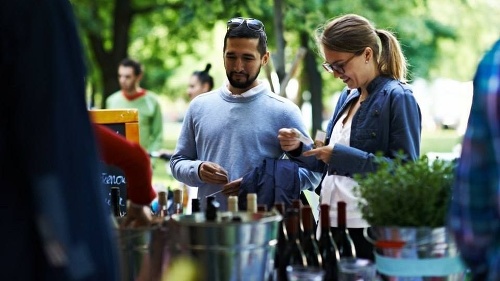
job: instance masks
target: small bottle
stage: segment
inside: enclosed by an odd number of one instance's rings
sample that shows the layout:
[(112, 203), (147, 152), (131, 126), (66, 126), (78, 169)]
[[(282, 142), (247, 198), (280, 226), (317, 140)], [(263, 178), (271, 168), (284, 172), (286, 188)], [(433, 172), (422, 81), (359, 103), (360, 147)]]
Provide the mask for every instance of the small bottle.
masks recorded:
[(158, 194), (158, 204), (159, 208), (157, 214), (155, 214), (159, 217), (164, 217), (168, 216), (167, 199), (167, 193), (164, 191), (159, 191)]
[(319, 249), (318, 244), (315, 238), (314, 231), (314, 224), (313, 219), (314, 221), (312, 210), (309, 205), (304, 205), (301, 212), (302, 218), (302, 224), (304, 229), (303, 232), (301, 243), (307, 260), (308, 266), (312, 266), (322, 268), (322, 258)]
[(354, 244), (346, 225), (346, 203), (343, 201), (339, 201), (337, 204), (337, 223), (338, 231), (334, 237), (339, 252), (340, 258), (356, 258), (356, 252)]
[(319, 249), (322, 257), (323, 264), (323, 268), (325, 272), (323, 281), (336, 281), (338, 278), (338, 262), (340, 258), (338, 250), (333, 238), (330, 228), (330, 214), (329, 216), (330, 206), (327, 204), (320, 204), (320, 228), (321, 226), (320, 236), (318, 242)]
[(197, 213), (201, 211), (200, 201), (199, 198), (193, 198), (191, 201), (191, 207), (193, 215), (195, 213)]
[(237, 213), (238, 211), (238, 198), (239, 197), (232, 195), (228, 197), (228, 211), (233, 213)]
[(206, 221), (216, 221), (217, 219), (217, 215), (219, 204), (215, 199), (215, 196), (209, 196), (207, 197), (206, 198), (206, 203), (205, 217)]
[(182, 214), (183, 212), (183, 190), (179, 188), (180, 189), (174, 189), (173, 192), (173, 213), (176, 214)]
[(120, 206), (120, 192), (119, 187), (114, 186), (112, 187), (111, 188), (111, 204), (113, 215), (116, 217), (122, 217), (122, 214)]
[(248, 193), (247, 196), (247, 212), (250, 213), (257, 213), (257, 194), (255, 193)]
[(291, 208), (286, 212), (286, 225), (288, 237), (287, 244), (285, 250), (281, 256), (279, 265), (280, 267), (278, 274), (278, 280), (288, 280), (287, 275), (286, 266), (293, 265), (308, 266), (307, 260), (302, 247), (298, 236), (299, 230), (299, 213), (297, 209)]

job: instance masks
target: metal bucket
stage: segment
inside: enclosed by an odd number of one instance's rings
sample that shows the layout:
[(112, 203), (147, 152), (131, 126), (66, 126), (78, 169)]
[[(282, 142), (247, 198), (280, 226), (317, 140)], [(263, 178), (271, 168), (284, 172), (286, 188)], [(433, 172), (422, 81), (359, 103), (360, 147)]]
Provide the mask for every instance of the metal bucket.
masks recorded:
[(180, 234), (188, 239), (187, 251), (200, 267), (205, 280), (234, 281), (238, 280), (253, 281), (260, 281), (265, 280), (272, 274), (273, 268), (272, 262), (277, 241), (277, 230), (282, 219), (281, 215), (271, 212), (256, 220), (246, 213), (237, 213), (241, 220), (236, 222), (228, 220), (210, 221), (205, 221), (204, 216), (188, 215), (172, 216), (178, 222), (181, 230)]
[(168, 269), (171, 260), (182, 253), (179, 247), (180, 243), (180, 238), (174, 224), (170, 223), (169, 221), (165, 221), (164, 223), (142, 228), (121, 228), (117, 230), (119, 244), (120, 264), (120, 270), (121, 280), (126, 281), (154, 281), (161, 280)]
[(426, 280), (439, 281), (455, 281), (464, 280), (465, 276), (465, 268), (460, 259), (456, 245), (448, 231), (444, 227), (436, 228), (414, 227), (371, 227), (371, 232), (369, 236), (365, 231), (365, 237), (374, 244), (376, 250), (375, 257), (377, 271), (386, 276), (388, 280), (407, 281), (422, 281)]

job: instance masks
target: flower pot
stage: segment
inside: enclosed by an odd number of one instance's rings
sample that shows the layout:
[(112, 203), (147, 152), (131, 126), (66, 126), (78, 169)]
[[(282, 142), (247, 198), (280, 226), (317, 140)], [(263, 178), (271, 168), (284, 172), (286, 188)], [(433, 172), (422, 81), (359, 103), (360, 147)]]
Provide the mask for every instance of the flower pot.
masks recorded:
[(445, 227), (434, 228), (422, 227), (371, 227), (371, 232), (369, 236), (365, 231), (365, 236), (375, 245), (375, 253), (376, 267), (378, 272), (388, 277), (389, 280), (406, 281), (433, 281), (464, 280), (465, 272), (465, 268), (460, 259), (455, 243)]

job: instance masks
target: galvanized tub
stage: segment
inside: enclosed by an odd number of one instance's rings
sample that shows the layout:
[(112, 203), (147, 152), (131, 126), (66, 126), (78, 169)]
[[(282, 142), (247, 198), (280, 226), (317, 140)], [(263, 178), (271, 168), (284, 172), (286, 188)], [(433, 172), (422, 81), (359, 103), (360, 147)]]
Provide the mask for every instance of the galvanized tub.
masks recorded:
[(167, 271), (171, 261), (178, 256), (184, 254), (180, 246), (183, 242), (179, 236), (175, 225), (166, 220), (162, 223), (158, 223), (149, 227), (135, 228), (121, 228), (117, 229), (120, 260), (120, 270), (121, 280), (126, 281), (157, 281), (161, 280)]
[(373, 243), (376, 249), (375, 258), (377, 271), (382, 274), (388, 277), (388, 280), (407, 281), (455, 281), (464, 280), (465, 276), (465, 268), (460, 259), (458, 251), (452, 237), (445, 227), (434, 228), (418, 227), (371, 227), (369, 236), (366, 231), (364, 236)]
[(198, 265), (204, 280), (235, 281), (243, 280), (248, 281), (259, 281), (266, 280), (272, 274), (273, 268), (272, 263), (277, 242), (277, 231), (282, 217), (278, 213), (270, 212), (265, 214), (260, 218), (255, 218), (252, 214), (242, 213), (236, 214), (242, 221), (231, 221), (232, 214), (225, 218), (222, 213), (217, 221), (206, 221), (203, 214), (172, 216), (178, 222), (180, 230), (179, 234), (186, 238), (188, 242), (186, 248)]

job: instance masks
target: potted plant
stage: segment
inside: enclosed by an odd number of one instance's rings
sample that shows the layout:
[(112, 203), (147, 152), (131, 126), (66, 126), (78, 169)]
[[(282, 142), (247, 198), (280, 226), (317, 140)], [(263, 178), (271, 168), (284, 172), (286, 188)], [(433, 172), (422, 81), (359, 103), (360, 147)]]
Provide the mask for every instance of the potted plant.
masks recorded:
[(359, 204), (363, 217), (371, 226), (371, 240), (375, 245), (377, 270), (384, 275), (393, 276), (395, 281), (399, 277), (418, 277), (420, 281), (429, 278), (436, 280), (446, 280), (445, 276), (453, 276), (462, 275), (464, 270), (451, 238), (445, 227), (454, 174), (454, 161), (449, 161), (438, 159), (430, 159), (424, 155), (414, 161), (405, 161), (404, 155), (399, 153), (393, 162), (384, 161), (381, 156), (377, 155), (378, 170), (374, 172), (362, 175), (358, 174), (353, 177), (358, 183), (355, 191), (361, 199)]
[(437, 159), (431, 161), (426, 155), (422, 156), (415, 161), (404, 161), (404, 156), (400, 152), (393, 162), (383, 161), (381, 157), (377, 155), (378, 171), (362, 175), (358, 174), (353, 177), (358, 183), (357, 192), (362, 199), (360, 205), (363, 217), (370, 225), (381, 226), (428, 227), (441, 227), (445, 225), (446, 216), (451, 195), (451, 188), (453, 180), (454, 162)]

